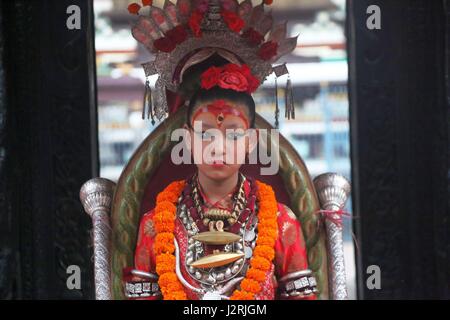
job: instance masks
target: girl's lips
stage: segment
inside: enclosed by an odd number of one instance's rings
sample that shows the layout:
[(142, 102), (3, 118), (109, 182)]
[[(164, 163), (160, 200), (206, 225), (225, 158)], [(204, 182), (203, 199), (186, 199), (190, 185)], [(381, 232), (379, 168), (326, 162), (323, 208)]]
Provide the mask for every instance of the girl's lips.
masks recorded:
[(217, 168), (222, 168), (226, 166), (226, 163), (222, 161), (214, 161), (211, 165), (212, 167)]

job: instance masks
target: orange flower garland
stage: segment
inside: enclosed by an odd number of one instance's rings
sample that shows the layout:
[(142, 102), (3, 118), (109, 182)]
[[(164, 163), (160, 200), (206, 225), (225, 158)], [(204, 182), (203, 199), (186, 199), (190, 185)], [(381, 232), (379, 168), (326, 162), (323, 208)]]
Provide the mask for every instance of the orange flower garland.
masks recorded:
[(258, 237), (252, 258), (250, 261), (250, 266), (244, 279), (241, 283), (241, 290), (236, 290), (229, 299), (234, 300), (253, 300), (258, 293), (262, 290), (261, 286), (264, 282), (266, 278), (266, 273), (270, 270), (272, 261), (275, 255), (274, 247), (278, 234), (277, 211), (277, 203), (273, 189), (269, 185), (256, 181), (258, 187), (257, 196), (259, 201), (258, 222)]
[(185, 181), (175, 181), (157, 196), (155, 214), (153, 218), (156, 235), (153, 249), (156, 257), (156, 271), (159, 276), (158, 283), (164, 298), (168, 300), (185, 300), (188, 299), (183, 286), (179, 281), (175, 272), (176, 262), (174, 254), (175, 249), (174, 242), (174, 234), (176, 214), (176, 208), (175, 204), (185, 185)]
[[(158, 194), (155, 209), (155, 214), (153, 219), (157, 235), (156, 236), (153, 249), (156, 257), (156, 271), (159, 276), (158, 283), (165, 300), (186, 300), (187, 296), (182, 285), (175, 274), (176, 260), (174, 254), (175, 249), (174, 244), (174, 234), (176, 214), (176, 203), (185, 185), (185, 181), (175, 181), (168, 186), (165, 190)], [(257, 195), (260, 207), (258, 214), (258, 237), (252, 258), (246, 276), (241, 282), (241, 290), (235, 290), (230, 299), (233, 300), (251, 300), (255, 299), (255, 295), (262, 291), (262, 285), (266, 279), (266, 274), (270, 269), (275, 255), (274, 246), (278, 235), (277, 212), (277, 203), (273, 189), (269, 185), (256, 181), (258, 190)]]

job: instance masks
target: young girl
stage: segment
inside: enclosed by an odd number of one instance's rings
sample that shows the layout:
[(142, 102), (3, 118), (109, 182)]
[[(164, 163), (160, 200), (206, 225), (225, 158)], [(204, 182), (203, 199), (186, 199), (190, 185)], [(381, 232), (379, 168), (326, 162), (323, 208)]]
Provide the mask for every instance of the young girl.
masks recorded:
[(153, 283), (146, 283), (149, 293), (140, 298), (158, 299), (315, 299), (316, 286), (314, 277), (308, 268), (306, 248), (299, 221), (286, 205), (278, 203), (271, 187), (240, 172), (242, 162), (255, 147), (245, 133), (255, 127), (255, 104), (251, 94), (259, 84), (247, 66), (228, 63), (204, 66), (200, 73), (200, 86), (190, 100), (187, 110), (186, 137), (197, 169), (195, 174), (182, 181), (173, 182), (157, 196), (155, 207), (142, 217), (135, 254), (135, 267)]

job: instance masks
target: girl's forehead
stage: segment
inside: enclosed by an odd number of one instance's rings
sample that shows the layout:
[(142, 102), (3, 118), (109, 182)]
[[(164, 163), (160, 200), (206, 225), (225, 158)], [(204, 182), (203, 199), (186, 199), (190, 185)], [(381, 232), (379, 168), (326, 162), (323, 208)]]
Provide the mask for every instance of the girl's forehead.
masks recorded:
[(193, 115), (191, 121), (193, 122), (201, 120), (209, 124), (215, 123), (219, 128), (221, 125), (230, 124), (230, 125), (242, 123), (248, 127), (249, 125), (249, 119), (247, 107), (246, 105), (226, 100), (219, 99), (216, 100), (199, 104), (194, 110)]
[(199, 103), (194, 109), (194, 113), (201, 111), (206, 112), (210, 111), (215, 108), (217, 109), (221, 109), (221, 108), (229, 110), (233, 110), (236, 114), (239, 113), (244, 113), (247, 115), (248, 111), (248, 107), (245, 104), (241, 103), (234, 102), (226, 99), (215, 99), (217, 100), (213, 100)]
[(228, 128), (248, 128), (248, 120), (238, 116), (232, 115), (228, 115), (221, 117), (209, 112), (205, 112), (198, 115), (193, 121), (193, 126), (197, 122), (201, 123), (202, 127), (211, 128), (221, 127)]

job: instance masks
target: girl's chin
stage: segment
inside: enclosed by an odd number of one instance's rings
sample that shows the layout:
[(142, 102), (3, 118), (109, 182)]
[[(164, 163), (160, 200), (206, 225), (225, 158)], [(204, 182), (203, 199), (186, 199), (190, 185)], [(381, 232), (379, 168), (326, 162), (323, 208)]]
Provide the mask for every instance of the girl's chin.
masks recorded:
[(218, 167), (212, 167), (208, 166), (207, 168), (202, 168), (201, 170), (205, 176), (209, 177), (210, 179), (214, 179), (221, 180), (232, 176), (235, 172), (235, 170), (230, 170), (232, 169), (228, 166)]

